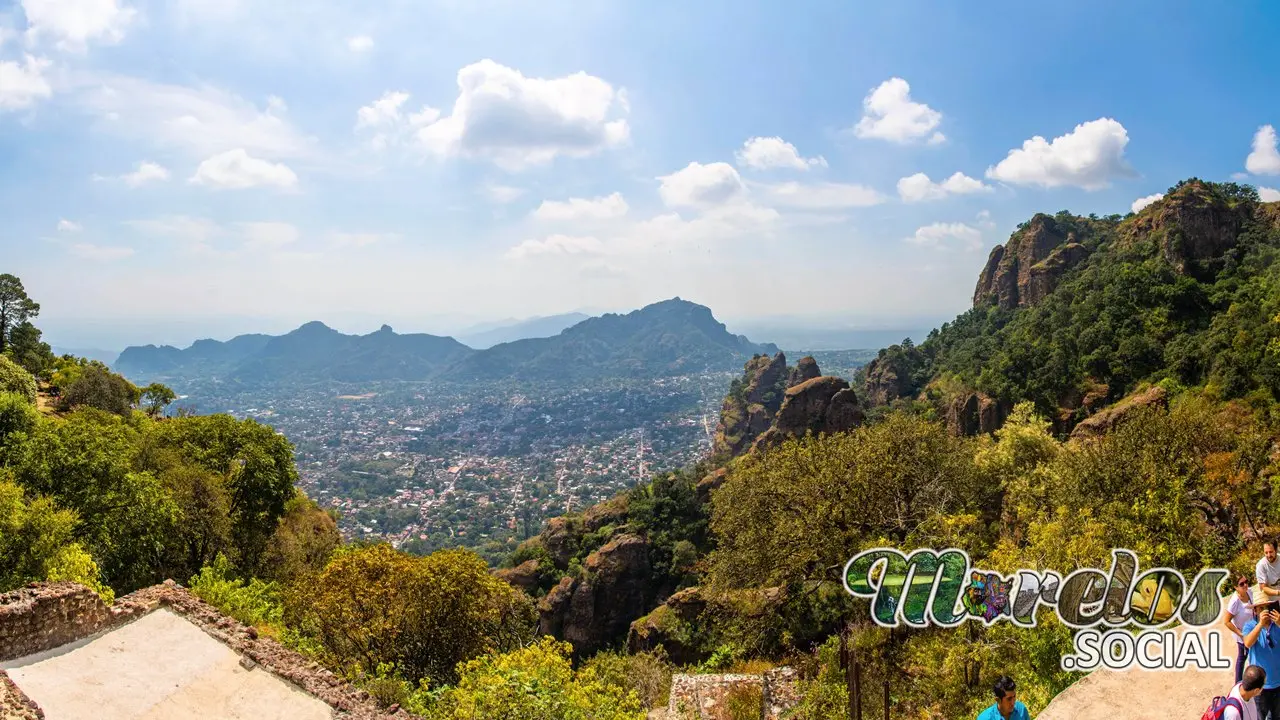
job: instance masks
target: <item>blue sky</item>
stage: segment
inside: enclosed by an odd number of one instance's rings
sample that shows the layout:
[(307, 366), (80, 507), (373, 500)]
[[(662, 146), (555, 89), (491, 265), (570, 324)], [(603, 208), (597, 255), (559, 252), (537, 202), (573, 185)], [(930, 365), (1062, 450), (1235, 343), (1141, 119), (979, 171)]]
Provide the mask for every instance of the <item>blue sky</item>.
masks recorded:
[(580, 310), (624, 310), (676, 295), (706, 304), (730, 324), (776, 315), (816, 324), (873, 324), (963, 312), (988, 251), (1035, 211), (1120, 212), (1190, 175), (1280, 188), (1280, 160), (1271, 126), (1280, 125), (1279, 9), (1269, 3), (861, 3), (400, 1), (386, 2), (23, 0), (0, 8), (0, 271), (18, 273), (40, 303), (48, 339), (66, 346), (189, 341), (197, 336), (283, 330), (313, 318), (350, 331), (370, 331), (386, 320), (400, 330), (452, 332), (471, 322)]

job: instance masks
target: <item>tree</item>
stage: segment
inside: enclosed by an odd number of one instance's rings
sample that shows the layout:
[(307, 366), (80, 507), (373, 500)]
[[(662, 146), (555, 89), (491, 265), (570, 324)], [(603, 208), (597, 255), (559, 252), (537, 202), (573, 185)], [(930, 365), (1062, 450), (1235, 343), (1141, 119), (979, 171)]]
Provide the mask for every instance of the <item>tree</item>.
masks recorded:
[(338, 667), (356, 667), (369, 674), (376, 673), (380, 665), (388, 664), (409, 681), (451, 682), (457, 679), (457, 664), (489, 652), (514, 649), (530, 639), (534, 615), (531, 601), (522, 592), (492, 576), (483, 560), (466, 550), (442, 550), (425, 557), (412, 556), (381, 544), (341, 551), (313, 581), (296, 588), (286, 604), (286, 619), (320, 641), (327, 660)]
[(56, 359), (49, 345), (41, 340), (42, 332), (28, 321), (15, 326), (10, 333), (8, 352), (17, 363), (21, 365), (34, 375), (41, 376), (45, 375), (51, 368)]
[(0, 392), (15, 393), (25, 398), (28, 403), (35, 404), (37, 396), (37, 385), (34, 377), (26, 370), (3, 355), (0, 355)]
[(288, 583), (294, 583), (320, 572), (342, 541), (335, 519), (299, 490), (287, 504), (285, 511), (269, 541), (259, 570), (262, 576)]
[(148, 415), (155, 417), (161, 414), (164, 410), (176, 397), (175, 392), (164, 384), (158, 383), (153, 383), (141, 389), (141, 398), (146, 408)]
[(20, 279), (10, 274), (0, 274), (0, 353), (8, 351), (12, 331), (40, 313), (40, 305), (28, 297)]
[(68, 409), (83, 406), (89, 407), (123, 416), (127, 416), (140, 397), (140, 392), (134, 385), (120, 375), (110, 372), (102, 363), (92, 362), (83, 368), (78, 378), (66, 389), (61, 398), (61, 408)]
[(74, 512), (58, 508), (49, 497), (25, 497), (23, 490), (6, 474), (0, 474), (0, 592), (11, 590), (32, 581), (55, 580), (75, 580), (98, 591), (110, 600), (110, 591), (99, 583), (98, 568), (75, 538), (75, 529), (78, 519)]

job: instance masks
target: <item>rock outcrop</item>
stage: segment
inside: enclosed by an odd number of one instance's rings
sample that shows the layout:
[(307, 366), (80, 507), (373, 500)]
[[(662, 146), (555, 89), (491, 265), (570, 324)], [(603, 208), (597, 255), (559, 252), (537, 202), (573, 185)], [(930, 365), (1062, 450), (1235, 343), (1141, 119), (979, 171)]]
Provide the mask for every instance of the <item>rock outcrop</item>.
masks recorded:
[(822, 376), (817, 361), (811, 356), (805, 356), (798, 361), (795, 367), (791, 368), (788, 374), (787, 387), (793, 387), (807, 381)]
[(788, 377), (785, 355), (780, 352), (771, 358), (763, 355), (756, 356), (746, 363), (743, 376), (730, 391), (723, 403), (714, 444), (714, 453), (725, 456), (736, 456), (749, 448), (757, 437), (768, 429), (782, 403)]
[(556, 566), (563, 569), (567, 567), (570, 560), (578, 550), (579, 534), (572, 519), (564, 517), (554, 517), (547, 521), (540, 535), (541, 544), (547, 551)]
[(861, 424), (864, 414), (856, 395), (845, 380), (832, 376), (820, 376), (788, 389), (771, 428), (757, 439), (756, 448), (762, 448), (776, 445), (788, 437), (802, 436), (809, 432), (828, 433), (848, 431)]
[(973, 301), (975, 307), (993, 303), (1006, 310), (1033, 304), (1048, 295), (1066, 272), (1080, 263), (1089, 253), (1073, 235), (1061, 228), (1053, 217), (1038, 213), (1024, 226), (1014, 233), (1006, 244), (993, 249), (979, 278), (975, 291)]
[(1181, 272), (1195, 273), (1212, 268), (1219, 259), (1236, 245), (1238, 236), (1249, 217), (1249, 205), (1233, 201), (1200, 180), (1191, 180), (1181, 184), (1162, 199), (1148, 206), (1123, 229), (1122, 236), (1128, 243), (1148, 239), (1156, 243), (1165, 259)]
[(1098, 412), (1076, 425), (1070, 436), (1073, 439), (1086, 439), (1104, 435), (1137, 411), (1143, 408), (1154, 407), (1167, 407), (1169, 393), (1161, 386), (1152, 386), (1146, 390), (1126, 397), (1115, 404)]
[(652, 606), (657, 589), (650, 583), (651, 566), (649, 556), (650, 546), (647, 540), (636, 535), (625, 534), (616, 537), (587, 557), (581, 578), (566, 577), (539, 602), (539, 632), (562, 638), (573, 645), (575, 657), (588, 656), (602, 648), (615, 638), (625, 636), (633, 619), (641, 616)]
[(971, 436), (992, 433), (1000, 428), (1007, 416), (1007, 409), (997, 401), (982, 393), (969, 393), (955, 398), (947, 408), (946, 419), (947, 426), (953, 435), (962, 436)]
[(699, 502), (705, 503), (709, 501), (712, 492), (723, 484), (727, 476), (727, 471), (723, 466), (709, 473), (700, 480), (696, 486), (696, 491)]
[(540, 579), (538, 559), (531, 559), (513, 568), (498, 569), (493, 571), (494, 576), (531, 595), (535, 593)]
[(665, 603), (631, 624), (627, 641), (628, 651), (632, 653), (649, 652), (662, 648), (673, 663), (680, 665), (696, 663), (705, 658), (705, 652), (693, 644), (694, 633), (689, 630), (690, 626), (697, 621), (707, 606), (707, 601), (699, 587), (684, 589), (670, 596)]
[(869, 405), (874, 407), (887, 405), (901, 397), (913, 397), (919, 392), (918, 377), (926, 362), (924, 354), (916, 347), (904, 341), (904, 344), (895, 345), (882, 349), (866, 368), (864, 387), (866, 399)]

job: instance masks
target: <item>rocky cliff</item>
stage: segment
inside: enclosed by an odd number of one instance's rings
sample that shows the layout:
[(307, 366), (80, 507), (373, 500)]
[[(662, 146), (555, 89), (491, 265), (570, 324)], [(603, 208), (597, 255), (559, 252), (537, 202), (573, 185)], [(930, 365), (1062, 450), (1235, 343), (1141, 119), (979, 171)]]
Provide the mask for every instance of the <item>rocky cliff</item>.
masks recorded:
[(1006, 244), (993, 249), (979, 277), (973, 300), (974, 307), (993, 303), (1006, 310), (1033, 304), (1044, 298), (1056, 285), (1059, 279), (1088, 255), (1086, 248), (1051, 215), (1038, 214), (1012, 235)]
[(1129, 244), (1147, 241), (1157, 244), (1164, 258), (1180, 272), (1198, 274), (1215, 271), (1226, 253), (1236, 246), (1241, 230), (1250, 219), (1253, 206), (1215, 192), (1206, 182), (1194, 178), (1181, 184), (1163, 198), (1145, 208), (1122, 230), (1122, 239)]

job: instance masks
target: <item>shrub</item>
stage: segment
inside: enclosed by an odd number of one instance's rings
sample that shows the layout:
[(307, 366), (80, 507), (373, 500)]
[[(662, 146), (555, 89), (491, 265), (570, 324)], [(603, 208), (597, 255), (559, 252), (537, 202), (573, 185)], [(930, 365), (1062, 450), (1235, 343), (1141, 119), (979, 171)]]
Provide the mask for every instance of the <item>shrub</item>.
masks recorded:
[(0, 392), (6, 392), (15, 393), (23, 397), (31, 404), (35, 404), (37, 395), (37, 384), (33, 375), (4, 355), (0, 355)]

